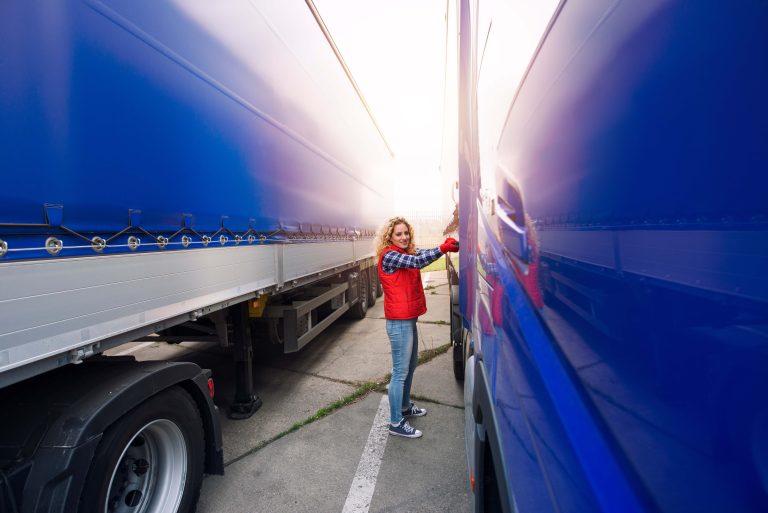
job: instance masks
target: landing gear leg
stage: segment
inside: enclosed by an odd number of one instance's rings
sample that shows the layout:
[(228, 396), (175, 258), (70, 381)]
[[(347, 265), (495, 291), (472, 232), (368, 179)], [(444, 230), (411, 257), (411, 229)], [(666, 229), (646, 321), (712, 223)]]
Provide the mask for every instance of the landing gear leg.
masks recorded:
[(252, 345), (252, 339), (247, 302), (243, 302), (231, 308), (233, 326), (234, 350), (233, 355), (235, 367), (235, 398), (229, 409), (228, 416), (232, 419), (246, 419), (252, 416), (262, 405), (262, 400), (253, 392)]

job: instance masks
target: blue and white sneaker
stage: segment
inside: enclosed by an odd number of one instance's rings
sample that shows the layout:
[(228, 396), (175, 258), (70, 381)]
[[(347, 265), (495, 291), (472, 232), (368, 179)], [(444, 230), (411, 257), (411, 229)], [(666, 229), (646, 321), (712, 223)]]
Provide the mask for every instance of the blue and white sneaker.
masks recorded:
[(400, 436), (408, 438), (418, 438), (422, 436), (422, 432), (414, 428), (409, 424), (404, 417), (399, 424), (395, 425), (389, 424), (389, 434), (391, 435)]
[(419, 417), (424, 416), (428, 413), (426, 409), (417, 407), (412, 401), (409, 407), (401, 412), (404, 417)]

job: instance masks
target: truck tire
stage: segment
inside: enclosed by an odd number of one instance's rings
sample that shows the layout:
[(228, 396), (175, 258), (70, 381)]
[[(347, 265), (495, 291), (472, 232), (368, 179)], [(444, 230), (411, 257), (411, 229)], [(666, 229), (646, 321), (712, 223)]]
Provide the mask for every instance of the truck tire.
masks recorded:
[(463, 381), (465, 377), (465, 368), (466, 362), (470, 356), (468, 334), (469, 334), (468, 330), (461, 328), (461, 343), (453, 346), (453, 368), (454, 376), (457, 381)]
[(384, 292), (382, 284), (380, 280), (379, 274), (378, 271), (378, 265), (373, 266), (373, 273), (375, 277), (375, 284), (376, 282), (375, 290), (375, 294), (377, 298), (378, 298), (382, 297)]
[(179, 387), (172, 387), (152, 397), (123, 416), (105, 431), (91, 463), (81, 497), (78, 511), (89, 513), (145, 513), (158, 512), (189, 513), (195, 510), (202, 482), (204, 459), (204, 437), (200, 414), (191, 396)]
[(358, 273), (357, 285), (358, 293), (358, 301), (350, 308), (349, 312), (351, 317), (357, 319), (361, 319), (366, 316), (368, 307), (368, 296), (369, 286), (368, 271), (362, 271)]
[(378, 275), (376, 267), (369, 267), (367, 271), (369, 275), (368, 300), (368, 307), (375, 305), (378, 295)]
[(279, 318), (267, 318), (266, 324), (266, 328), (267, 338), (271, 345), (278, 345), (282, 346), (284, 342), (284, 328), (283, 319)]
[(451, 342), (456, 346), (462, 343), (462, 321), (459, 308), (459, 304), (458, 285), (449, 285), (449, 308), (450, 332)]
[(459, 306), (458, 285), (451, 285), (449, 280), (450, 335), (451, 341), (453, 348), (453, 370), (454, 376), (457, 381), (463, 381), (465, 373), (465, 363), (469, 356), (468, 349), (467, 332), (463, 329), (461, 316), (459, 313)]

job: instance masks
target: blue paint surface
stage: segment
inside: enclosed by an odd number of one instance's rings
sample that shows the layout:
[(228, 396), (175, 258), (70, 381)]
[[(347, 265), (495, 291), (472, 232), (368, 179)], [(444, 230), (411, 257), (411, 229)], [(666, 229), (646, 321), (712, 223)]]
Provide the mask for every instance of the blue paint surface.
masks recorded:
[[(768, 4), (762, 2), (678, 1), (647, 2), (563, 2), (516, 95), (502, 133), (484, 135), (498, 144), (498, 170), (483, 170), (476, 154), (461, 154), (461, 263), (462, 309), (489, 377), (510, 494), (519, 511), (583, 511), (756, 512), (768, 510), (768, 224), (768, 58)], [(530, 224), (525, 226), (533, 257), (520, 256), (519, 241), (481, 200), (480, 190), (493, 190), (502, 200), (508, 183), (517, 183)], [(494, 176), (495, 184), (481, 183), (486, 176)]]
[[(199, 248), (202, 235), (234, 237), (238, 234), (296, 231), (300, 222), (350, 229), (378, 227), (390, 204), (391, 193), (385, 178), (392, 159), (305, 5), (297, 13), (308, 30), (300, 37), (291, 34), (269, 7), (239, 1), (220, 7), (198, 3), (131, 2), (91, 0), (40, 5), (22, 1), (4, 2), (0, 10), (0, 172), (0, 237), (11, 247), (4, 259), (48, 256), (45, 251), (13, 253), (17, 249), (40, 247), (48, 235), (65, 240), (65, 255), (94, 255), (87, 240), (96, 235), (108, 239), (129, 227), (145, 229), (152, 237), (134, 228), (109, 241), (124, 246), (130, 233), (147, 242), (161, 235), (169, 237), (183, 228)], [(44, 214), (45, 204), (61, 205), (63, 226), (83, 237), (49, 226)], [(312, 53), (323, 56), (323, 77), (314, 76), (308, 60)], [(129, 221), (129, 211), (140, 212), (133, 221)]]

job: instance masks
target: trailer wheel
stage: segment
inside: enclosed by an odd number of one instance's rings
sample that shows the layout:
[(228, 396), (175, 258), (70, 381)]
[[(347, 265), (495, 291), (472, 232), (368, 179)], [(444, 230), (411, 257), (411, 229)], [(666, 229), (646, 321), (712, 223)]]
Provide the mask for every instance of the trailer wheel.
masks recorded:
[(459, 345), (454, 345), (453, 364), (454, 377), (458, 381), (463, 381), (465, 377), (465, 366), (467, 361), (470, 356), (469, 340), (468, 339), (469, 331), (461, 327), (461, 341)]
[(454, 346), (460, 345), (462, 341), (462, 321), (459, 308), (459, 303), (458, 286), (449, 284), (449, 308), (450, 330), (450, 339)]
[(459, 313), (459, 306), (458, 285), (451, 285), (449, 280), (450, 336), (453, 347), (453, 370), (454, 376), (457, 381), (463, 381), (464, 379), (466, 361), (469, 357), (468, 350), (467, 331), (463, 328), (461, 316)]
[(192, 398), (180, 387), (173, 387), (152, 397), (122, 417), (106, 430), (94, 456), (80, 500), (78, 511), (105, 513), (148, 513), (163, 512), (184, 513), (194, 511), (199, 496), (203, 473), (204, 453), (204, 436), (199, 412)]
[(361, 319), (365, 317), (368, 309), (368, 294), (369, 288), (368, 271), (361, 271), (358, 275), (358, 280), (357, 284), (358, 292), (358, 300), (350, 309), (350, 316), (356, 319)]
[(368, 300), (368, 307), (373, 306), (376, 302), (378, 295), (378, 275), (376, 267), (369, 267), (367, 271), (369, 275)]
[(279, 318), (268, 318), (266, 326), (267, 337), (271, 345), (282, 345), (284, 342), (284, 328), (283, 319)]
[(382, 297), (384, 292), (382, 284), (380, 280), (380, 279), (378, 271), (378, 266), (374, 266), (373, 269), (373, 274), (375, 277), (375, 296), (378, 298)]

